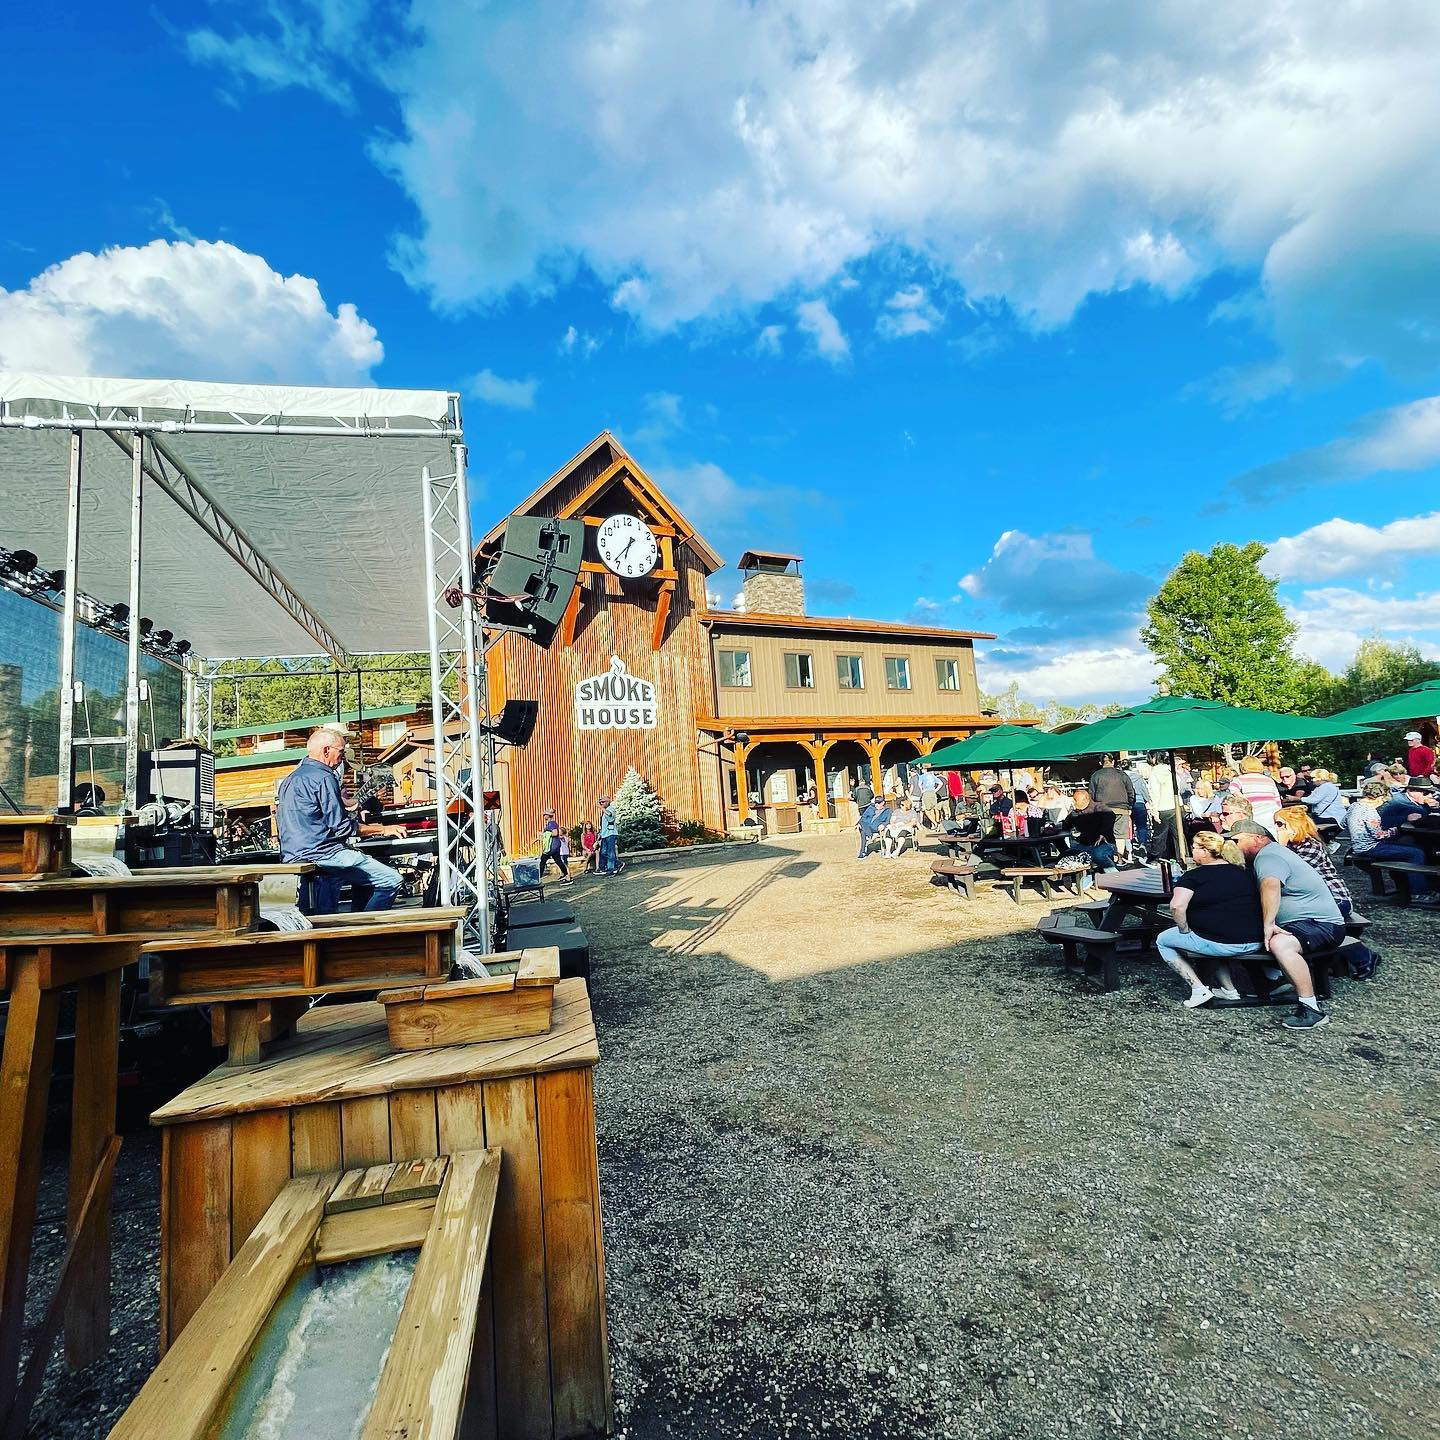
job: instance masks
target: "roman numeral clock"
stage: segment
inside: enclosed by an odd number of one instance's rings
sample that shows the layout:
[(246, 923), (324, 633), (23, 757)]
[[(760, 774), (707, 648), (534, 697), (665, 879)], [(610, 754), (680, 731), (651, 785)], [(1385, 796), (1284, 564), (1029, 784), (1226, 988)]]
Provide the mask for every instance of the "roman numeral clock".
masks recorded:
[(648, 525), (642, 520), (630, 514), (620, 513), (609, 516), (601, 523), (596, 533), (596, 546), (599, 557), (612, 572), (622, 579), (634, 579), (647, 575), (654, 570), (660, 558), (657, 540)]

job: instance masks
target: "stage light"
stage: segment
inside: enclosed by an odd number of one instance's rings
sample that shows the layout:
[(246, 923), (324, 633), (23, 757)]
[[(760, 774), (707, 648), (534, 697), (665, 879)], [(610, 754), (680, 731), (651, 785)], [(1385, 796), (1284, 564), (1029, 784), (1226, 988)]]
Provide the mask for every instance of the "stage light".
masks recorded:
[(63, 593), (66, 586), (66, 571), (62, 568), (50, 572), (41, 583), (45, 589), (55, 594)]
[(171, 631), (163, 629), (154, 633), (153, 639), (155, 643), (163, 647), (169, 647), (174, 637)]
[(148, 637), (153, 629), (153, 621), (147, 617), (141, 617), (138, 623), (139, 631), (142, 637)]
[(32, 572), (36, 567), (38, 559), (34, 553), (21, 549), (9, 553), (9, 566), (15, 573), (23, 575)]
[(130, 613), (128, 605), (123, 602), (118, 602), (108, 607), (109, 613), (108, 618), (109, 622), (121, 625), (128, 624)]
[(173, 648), (176, 655), (183, 657), (191, 651), (192, 647), (191, 642), (182, 639), (174, 642)]

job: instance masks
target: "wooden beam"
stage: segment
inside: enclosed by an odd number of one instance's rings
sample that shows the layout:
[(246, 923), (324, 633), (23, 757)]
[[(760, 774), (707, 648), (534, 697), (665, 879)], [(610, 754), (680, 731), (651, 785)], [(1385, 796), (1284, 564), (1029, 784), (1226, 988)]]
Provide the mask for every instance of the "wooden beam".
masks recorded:
[(658, 651), (661, 647), (664, 637), (672, 599), (677, 583), (671, 579), (662, 583), (658, 597), (652, 630), (651, 647), (653, 651)]
[(433, 1198), (418, 1198), (348, 1210), (326, 1216), (316, 1235), (315, 1261), (320, 1265), (338, 1263), (372, 1255), (416, 1248), (423, 1243), (432, 1223), (435, 1202)]
[(557, 517), (561, 519), (570, 519), (583, 514), (588, 507), (590, 501), (599, 495), (621, 471), (625, 470), (629, 464), (628, 459), (621, 459), (613, 463), (587, 484), (575, 498), (562, 508)]
[(569, 648), (574, 642), (584, 587), (581, 583), (577, 583), (568, 603), (562, 621), (559, 634), (559, 641), (562, 648)]
[[(580, 568), (582, 574), (595, 574), (605, 576), (615, 574), (609, 568), (600, 562), (588, 561), (583, 561)], [(647, 576), (635, 578), (669, 580), (678, 580), (678, 572), (662, 566), (650, 571)]]

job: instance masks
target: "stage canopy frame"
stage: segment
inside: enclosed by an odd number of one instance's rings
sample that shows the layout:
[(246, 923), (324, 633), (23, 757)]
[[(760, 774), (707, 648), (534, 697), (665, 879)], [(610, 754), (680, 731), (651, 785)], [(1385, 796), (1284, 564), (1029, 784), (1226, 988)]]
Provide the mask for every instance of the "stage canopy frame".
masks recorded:
[[(191, 645), (185, 656), (187, 733), (201, 730), (201, 694), (224, 660), (326, 659), (348, 669), (354, 655), (428, 650), (433, 721), (445, 741), (434, 768), (442, 902), (469, 905), (464, 942), (487, 952), (491, 948), (490, 885), (497, 879), (493, 835), (483, 807), (484, 791), (494, 787), (483, 635), (475, 604), (466, 459), (459, 395), (443, 391), (299, 387), (0, 373), (0, 546), (33, 552), (48, 571), (64, 570), (60, 668), (59, 803), (68, 806), (76, 751), (91, 745), (124, 746), (125, 811), (135, 808), (140, 734), (142, 615), (165, 615)], [(77, 598), (83, 593), (129, 608), (124, 735), (75, 736)]]

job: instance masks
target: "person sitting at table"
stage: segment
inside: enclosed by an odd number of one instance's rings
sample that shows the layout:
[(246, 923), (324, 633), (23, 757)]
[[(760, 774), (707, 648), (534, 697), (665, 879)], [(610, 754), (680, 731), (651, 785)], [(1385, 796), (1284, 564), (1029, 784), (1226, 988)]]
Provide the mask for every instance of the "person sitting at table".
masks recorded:
[(1280, 843), (1309, 864), (1319, 873), (1330, 891), (1343, 918), (1348, 920), (1354, 909), (1353, 899), (1338, 872), (1309, 811), (1302, 804), (1283, 807), (1277, 814), (1275, 822), (1276, 833)]
[(1391, 799), (1379, 807), (1379, 819), (1382, 828), (1398, 832), (1406, 826), (1423, 824), (1436, 818), (1434, 803), (1436, 793), (1430, 781), (1423, 777), (1415, 777), (1409, 781), (1402, 795)]
[(1308, 808), (1313, 818), (1318, 821), (1329, 821), (1343, 827), (1348, 809), (1333, 772), (1320, 768), (1313, 771), (1314, 788), (1303, 797), (1303, 802)]
[[(1232, 981), (1225, 958), (1261, 949), (1263, 928), (1259, 894), (1237, 843), (1209, 830), (1196, 836), (1193, 845), (1194, 867), (1176, 880), (1169, 907), (1175, 925), (1156, 936), (1155, 945), (1163, 960), (1190, 986), (1190, 993), (1181, 1003), (1187, 1008), (1196, 1008), (1219, 996), (1233, 1001), (1241, 998)], [(1217, 957), (1215, 986), (1207, 986), (1186, 956)]]
[(1250, 803), (1253, 819), (1268, 830), (1272, 827), (1273, 819), (1281, 804), (1281, 797), (1274, 780), (1265, 772), (1264, 765), (1259, 756), (1247, 756), (1240, 761), (1239, 774), (1231, 781), (1230, 794), (1241, 796)]
[(1013, 821), (1014, 803), (998, 782), (990, 787), (990, 801), (986, 811), (993, 825), (992, 834), (1007, 837), (1013, 833)]
[(1248, 800), (1237, 794), (1228, 793), (1220, 798), (1219, 809), (1220, 831), (1227, 834), (1241, 820), (1254, 820), (1253, 808)]
[(1298, 781), (1297, 773), (1293, 767), (1282, 765), (1277, 772), (1276, 783), (1282, 799), (1288, 802), (1294, 800), (1302, 799), (1304, 794), (1297, 789)]
[(1410, 777), (1403, 763), (1397, 761), (1390, 766), (1384, 777), (1388, 783), (1391, 799), (1400, 799), (1406, 791)]
[(359, 835), (359, 818), (343, 804), (338, 773), (344, 763), (345, 739), (339, 731), (322, 727), (309, 735), (306, 756), (281, 783), (277, 792), (277, 824), (283, 860), (287, 863), (314, 863), (319, 876), (339, 886), (349, 882), (355, 889), (351, 907), (372, 911), (391, 909), (404, 881), (397, 871), (346, 843)]
[(915, 838), (921, 823), (921, 816), (908, 797), (898, 809), (894, 811), (881, 832), (882, 852), (886, 857), (895, 858), (909, 848), (918, 848)]
[(1073, 808), (1061, 823), (1060, 828), (1072, 837), (1072, 852), (1087, 855), (1098, 872), (1115, 869), (1116, 849), (1114, 843), (1114, 815), (1108, 810), (1096, 806), (1088, 789), (1082, 787), (1075, 790), (1072, 797)]
[(1071, 799), (1052, 782), (1046, 785), (1042, 793), (1041, 801), (1046, 817), (1047, 825), (1052, 827), (1062, 825), (1065, 818), (1073, 809)]
[[(1394, 830), (1382, 824), (1379, 807), (1389, 801), (1389, 785), (1386, 779), (1378, 778), (1366, 782), (1358, 799), (1349, 806), (1347, 828), (1352, 844), (1352, 852), (1357, 860), (1382, 860), (1417, 865), (1425, 864), (1424, 851), (1418, 847), (1396, 841)], [(1430, 901), (1428, 877), (1414, 872), (1402, 872), (1412, 901)]]
[(1344, 923), (1334, 898), (1317, 871), (1275, 841), (1269, 831), (1253, 820), (1240, 820), (1230, 834), (1245, 855), (1259, 885), (1265, 947), (1296, 989), (1297, 1003), (1294, 1013), (1281, 1022), (1287, 1029), (1316, 1030), (1329, 1021), (1316, 998), (1307, 956), (1337, 946), (1344, 937)]
[(1202, 775), (1193, 782), (1192, 790), (1186, 802), (1191, 819), (1196, 820), (1209, 820), (1216, 800), (1214, 787), (1209, 778)]

